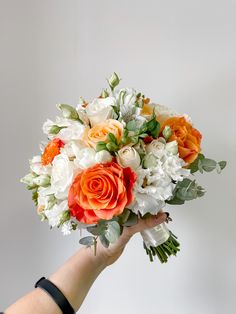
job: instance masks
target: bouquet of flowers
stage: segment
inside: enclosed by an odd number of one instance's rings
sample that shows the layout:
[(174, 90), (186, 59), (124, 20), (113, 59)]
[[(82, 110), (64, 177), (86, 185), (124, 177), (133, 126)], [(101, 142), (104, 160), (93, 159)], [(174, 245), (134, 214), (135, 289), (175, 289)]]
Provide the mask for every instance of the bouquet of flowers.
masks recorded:
[[(50, 226), (60, 228), (64, 235), (70, 234), (73, 230), (86, 229), (91, 235), (81, 238), (79, 243), (89, 246), (96, 246), (98, 238), (105, 247), (109, 247), (110, 243), (114, 243), (120, 236), (124, 227), (136, 224), (139, 218), (143, 219), (149, 215), (155, 215), (167, 205), (179, 205), (204, 195), (205, 191), (195, 180), (194, 175), (197, 171), (201, 173), (216, 170), (219, 174), (226, 165), (225, 161), (217, 162), (204, 156), (201, 151), (202, 134), (193, 125), (189, 116), (179, 114), (167, 107), (153, 103), (142, 94), (128, 88), (116, 89), (121, 80), (115, 72), (108, 80), (109, 90), (103, 90), (100, 96), (89, 102), (81, 98), (76, 108), (67, 104), (60, 104), (56, 107), (61, 111), (62, 117), (56, 117), (54, 121), (48, 119), (43, 126), (43, 132), (47, 135), (48, 141), (40, 144), (41, 154), (30, 159), (30, 172), (21, 181), (26, 184), (28, 189), (32, 191), (32, 197), (37, 207), (37, 211), (42, 220), (47, 220)], [(163, 224), (142, 232), (144, 247), (152, 262), (155, 256), (159, 258), (161, 262), (167, 262), (169, 256), (174, 255), (179, 251), (179, 243), (175, 235)]]

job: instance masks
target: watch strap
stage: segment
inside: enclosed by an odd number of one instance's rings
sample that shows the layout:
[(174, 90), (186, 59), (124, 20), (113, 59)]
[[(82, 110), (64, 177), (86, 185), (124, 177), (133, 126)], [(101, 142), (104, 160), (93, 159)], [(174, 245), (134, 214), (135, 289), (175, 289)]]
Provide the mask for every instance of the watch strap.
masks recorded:
[(62, 310), (63, 314), (75, 314), (75, 312), (71, 305), (67, 299), (61, 291), (49, 280), (44, 277), (42, 277), (36, 282), (35, 287), (35, 288), (39, 287), (44, 290), (47, 294), (51, 296), (51, 297), (59, 307)]

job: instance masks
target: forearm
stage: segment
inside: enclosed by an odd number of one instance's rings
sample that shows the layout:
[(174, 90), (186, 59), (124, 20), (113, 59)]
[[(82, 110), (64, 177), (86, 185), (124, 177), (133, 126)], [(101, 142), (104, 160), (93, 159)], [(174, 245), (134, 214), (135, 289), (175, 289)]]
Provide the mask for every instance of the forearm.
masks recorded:
[[(51, 281), (59, 288), (66, 297), (74, 309), (77, 311), (80, 307), (90, 288), (97, 277), (105, 267), (105, 262), (102, 256), (94, 256), (93, 248), (82, 248), (54, 273), (48, 278)], [(19, 300), (5, 311), (6, 314), (24, 313), (25, 314), (31, 313), (38, 314), (52, 313), (53, 314), (61, 314), (61, 311), (55, 302), (41, 288), (37, 288)]]

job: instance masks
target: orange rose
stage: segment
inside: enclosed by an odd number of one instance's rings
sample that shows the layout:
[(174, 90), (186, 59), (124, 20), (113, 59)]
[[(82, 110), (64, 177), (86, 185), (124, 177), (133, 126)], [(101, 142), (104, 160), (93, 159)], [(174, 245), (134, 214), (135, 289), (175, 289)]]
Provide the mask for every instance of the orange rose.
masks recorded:
[(68, 198), (68, 205), (72, 216), (76, 217), (77, 220), (83, 223), (90, 224), (98, 222), (101, 219), (110, 219), (122, 213), (125, 207), (133, 201), (133, 196), (132, 191), (136, 178), (136, 174), (129, 167), (123, 168), (114, 162), (103, 164), (97, 164), (94, 166), (85, 170), (77, 175), (69, 191)]
[(45, 166), (51, 163), (52, 163), (53, 159), (59, 154), (60, 154), (60, 151), (61, 147), (64, 147), (64, 142), (59, 139), (60, 138), (56, 138), (49, 142), (45, 149), (43, 154), (41, 158), (41, 164)]
[(179, 154), (182, 159), (187, 163), (189, 164), (193, 162), (198, 156), (201, 150), (200, 146), (202, 137), (201, 133), (196, 129), (183, 117), (173, 117), (164, 121), (162, 125), (162, 132), (164, 128), (164, 127), (168, 125), (171, 129), (172, 130), (172, 134), (168, 140), (168, 142), (176, 140), (178, 144)]
[(96, 125), (89, 130), (87, 134), (88, 141), (91, 146), (95, 148), (96, 148), (97, 143), (101, 141), (106, 142), (108, 142), (107, 135), (110, 133), (114, 134), (118, 142), (120, 141), (123, 133), (123, 125), (118, 121), (113, 119), (109, 119), (105, 121)]

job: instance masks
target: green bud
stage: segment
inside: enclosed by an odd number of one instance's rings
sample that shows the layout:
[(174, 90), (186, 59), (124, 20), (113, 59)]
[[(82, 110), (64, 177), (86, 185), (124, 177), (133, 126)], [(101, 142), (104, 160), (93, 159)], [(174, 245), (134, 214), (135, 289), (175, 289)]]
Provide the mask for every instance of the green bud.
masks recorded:
[(80, 120), (79, 117), (78, 113), (75, 108), (69, 105), (65, 104), (58, 104), (57, 107), (60, 111), (61, 110), (63, 117), (68, 119), (75, 120)]
[(59, 133), (61, 129), (66, 128), (66, 126), (58, 127), (60, 126), (54, 125), (50, 128), (49, 133), (50, 134), (55, 135)]
[(110, 78), (109, 78), (108, 82), (111, 89), (113, 91), (115, 87), (119, 84), (120, 80), (120, 79), (116, 73), (114, 72)]
[(148, 169), (149, 168), (153, 168), (157, 166), (157, 158), (151, 153), (147, 155), (146, 155), (143, 160), (143, 164), (144, 168)]
[(101, 94), (101, 97), (104, 98), (110, 97), (109, 96), (109, 94), (107, 90), (105, 89), (104, 89)]
[(36, 174), (30, 173), (28, 174), (24, 177), (20, 179), (20, 183), (21, 182), (25, 184), (30, 188), (34, 188), (38, 186), (34, 183), (34, 179), (38, 176)]
[(80, 97), (79, 100), (79, 104), (83, 105), (84, 104), (86, 103), (83, 97)]
[(169, 139), (172, 134), (172, 130), (171, 130), (170, 126), (166, 125), (162, 133), (163, 133), (163, 135), (166, 141)]
[(37, 177), (33, 179), (34, 184), (36, 184), (38, 186), (45, 187), (49, 186), (50, 182), (50, 178), (51, 180), (50, 176), (44, 174), (44, 175), (37, 176)]
[(62, 224), (70, 219), (70, 214), (68, 210), (65, 211), (60, 214), (60, 224)]

